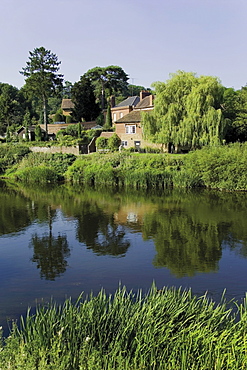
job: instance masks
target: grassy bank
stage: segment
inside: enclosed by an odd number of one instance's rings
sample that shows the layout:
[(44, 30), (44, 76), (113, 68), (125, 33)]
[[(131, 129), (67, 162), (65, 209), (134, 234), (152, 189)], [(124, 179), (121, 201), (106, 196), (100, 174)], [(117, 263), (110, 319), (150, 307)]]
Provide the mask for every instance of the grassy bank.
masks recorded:
[(110, 185), (131, 186), (135, 188), (156, 188), (177, 187), (190, 188), (201, 187), (231, 190), (247, 190), (247, 144), (241, 144), (237, 143), (232, 145), (206, 148), (184, 155), (170, 154), (155, 154), (123, 153), (105, 154), (101, 155), (97, 154), (81, 157), (79, 158), (70, 166), (65, 174), (66, 179), (71, 182), (101, 185)]
[(48, 307), (39, 307), (35, 315), (31, 315), (29, 310), (26, 317), (21, 320), (21, 330), (14, 326), (10, 337), (6, 341), (0, 352), (0, 366), (2, 370), (8, 369), (43, 370), (54, 369), (58, 370), (89, 369), (179, 369), (183, 370), (194, 369), (244, 369), (247, 361), (247, 344), (246, 327), (247, 317), (246, 302), (238, 307), (238, 313), (234, 313), (223, 303), (216, 305), (204, 296), (198, 298), (192, 295), (190, 291), (177, 290), (172, 288), (159, 291), (154, 286), (147, 295), (128, 293), (125, 288), (118, 289), (113, 296), (108, 296), (102, 291), (96, 296), (91, 296), (87, 298), (80, 297), (74, 305), (69, 299), (61, 307), (53, 303)]
[(184, 155), (172, 154), (146, 154), (125, 152), (105, 153), (95, 153), (88, 155), (81, 155), (77, 157), (67, 154), (55, 154), (29, 153), (26, 147), (13, 148), (8, 152), (0, 151), (0, 162), (2, 174), (15, 180), (30, 183), (53, 183), (63, 180), (73, 183), (101, 186), (110, 186), (131, 187), (137, 189), (141, 189), (176, 187), (190, 188), (201, 187), (230, 190), (247, 190), (247, 144), (236, 143), (232, 145), (206, 148)]

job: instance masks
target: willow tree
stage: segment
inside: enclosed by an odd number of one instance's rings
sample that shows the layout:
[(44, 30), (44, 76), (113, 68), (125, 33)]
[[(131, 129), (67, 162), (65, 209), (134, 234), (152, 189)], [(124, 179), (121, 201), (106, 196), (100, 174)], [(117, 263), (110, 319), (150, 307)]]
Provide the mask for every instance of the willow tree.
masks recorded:
[(225, 131), (225, 121), (222, 114), (221, 104), (222, 102), (224, 89), (217, 78), (209, 76), (202, 76), (198, 77), (193, 73), (179, 71), (175, 74), (172, 74), (170, 79), (165, 83), (159, 82), (154, 85), (156, 92), (155, 107), (151, 113), (144, 113), (142, 121), (145, 137), (154, 142), (169, 146), (172, 144), (178, 147), (183, 147), (189, 150), (201, 147), (205, 145), (216, 145), (221, 143), (224, 137)]

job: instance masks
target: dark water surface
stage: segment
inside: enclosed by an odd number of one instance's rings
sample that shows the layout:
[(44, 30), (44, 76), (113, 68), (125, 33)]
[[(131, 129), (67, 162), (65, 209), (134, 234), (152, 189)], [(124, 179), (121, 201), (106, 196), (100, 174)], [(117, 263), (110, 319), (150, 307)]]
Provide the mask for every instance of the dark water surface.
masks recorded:
[(35, 307), (38, 302), (49, 302), (52, 296), (55, 301), (61, 302), (67, 297), (77, 298), (82, 291), (96, 293), (103, 287), (108, 293), (116, 291), (120, 283), (130, 290), (142, 289), (147, 292), (154, 280), (158, 288), (169, 286), (192, 288), (193, 294), (202, 295), (207, 291), (207, 295), (218, 302), (225, 288), (227, 299), (235, 298), (241, 303), (247, 290), (247, 193), (226, 193), (211, 191), (175, 191), (167, 190), (160, 194), (135, 192), (131, 189), (124, 192), (88, 189), (63, 185), (52, 189), (26, 188), (0, 182), (0, 326), (6, 327), (7, 320), (15, 320), (25, 313), (28, 306)]

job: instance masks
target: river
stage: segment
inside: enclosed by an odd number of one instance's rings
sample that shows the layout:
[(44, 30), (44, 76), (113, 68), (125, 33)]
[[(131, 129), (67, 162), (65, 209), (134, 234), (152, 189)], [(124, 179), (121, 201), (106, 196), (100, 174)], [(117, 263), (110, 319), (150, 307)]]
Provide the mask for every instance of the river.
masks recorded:
[(164, 286), (173, 286), (191, 289), (195, 295), (206, 295), (218, 302), (224, 293), (227, 300), (235, 299), (242, 303), (247, 287), (247, 194), (211, 191), (165, 190), (159, 193), (138, 192), (131, 189), (120, 191), (113, 189), (91, 189), (78, 186), (70, 187), (66, 185), (50, 188), (29, 188), (2, 182), (0, 186), (0, 325), (6, 329), (12, 320), (18, 320), (21, 314), (25, 314), (27, 307), (34, 307), (41, 302), (46, 304), (52, 299), (60, 302), (69, 297), (76, 299), (83, 291), (85, 295), (91, 292), (97, 294), (102, 287), (109, 293), (113, 293), (120, 285), (124, 285), (130, 290), (147, 292), (154, 281), (158, 289)]

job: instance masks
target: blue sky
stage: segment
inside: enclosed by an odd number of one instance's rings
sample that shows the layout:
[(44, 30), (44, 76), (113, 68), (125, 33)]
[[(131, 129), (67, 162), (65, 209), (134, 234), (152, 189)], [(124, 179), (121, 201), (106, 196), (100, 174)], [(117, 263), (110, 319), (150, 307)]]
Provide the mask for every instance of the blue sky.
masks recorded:
[(5, 82), (20, 88), (24, 83), (24, 78), (19, 72), (26, 64), (30, 51), (37, 47), (43, 46), (56, 54), (61, 62), (60, 72), (64, 75), (64, 79), (74, 83), (89, 69), (97, 66), (120, 65), (130, 77), (129, 82), (147, 87), (156, 81), (166, 81), (171, 73), (181, 70), (198, 73), (196, 74), (217, 76), (224, 86), (238, 89), (247, 84), (247, 49), (246, 45), (247, 25), (247, 0), (82, 0), (1, 0), (0, 7), (1, 50), (0, 65), (0, 82)]

